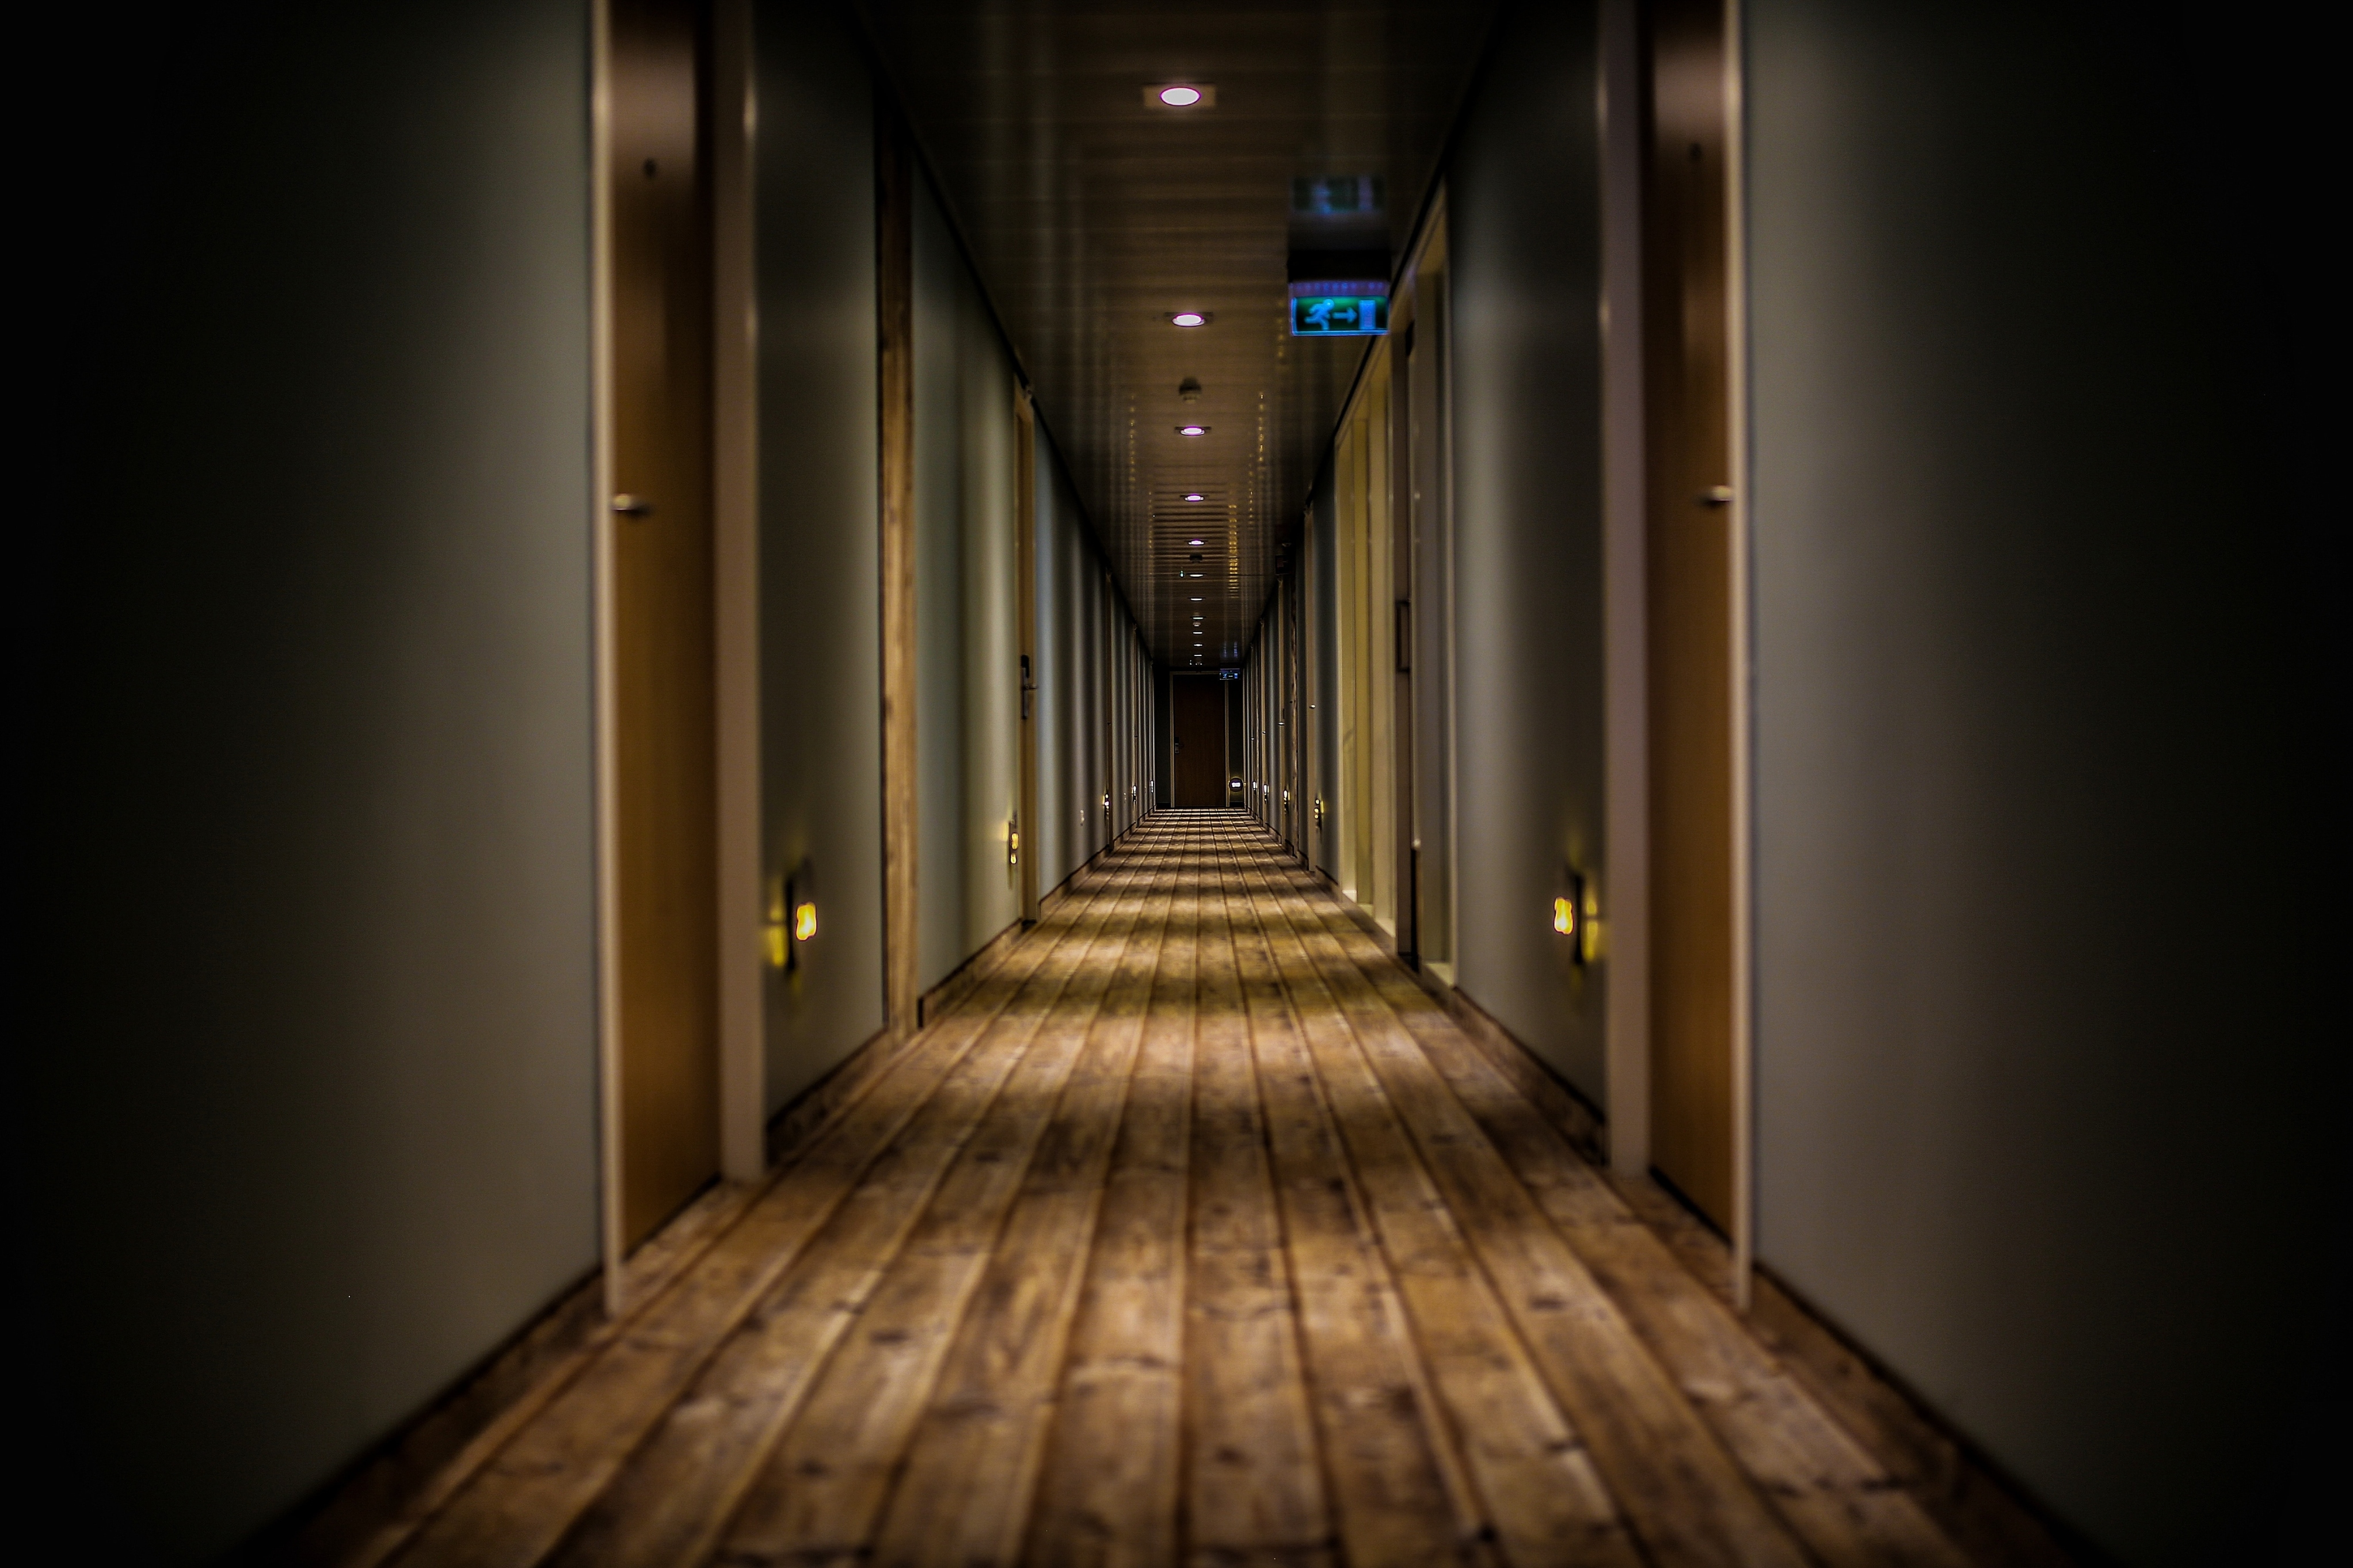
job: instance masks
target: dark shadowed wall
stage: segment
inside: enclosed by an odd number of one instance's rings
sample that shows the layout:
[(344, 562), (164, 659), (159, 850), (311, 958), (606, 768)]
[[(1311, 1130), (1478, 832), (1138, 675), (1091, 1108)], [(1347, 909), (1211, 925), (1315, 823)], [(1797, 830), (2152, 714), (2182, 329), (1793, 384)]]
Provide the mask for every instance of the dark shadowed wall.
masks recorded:
[(1134, 647), (1134, 619), (1107, 574), (1102, 554), (1059, 455), (1040, 421), (1037, 444), (1036, 542), (1039, 667), (1039, 819), (1037, 837), (1039, 889), (1050, 892), (1106, 845), (1117, 830), (1119, 798), (1109, 827), (1101, 801), (1106, 791), (1119, 796), (1126, 786), (1115, 768), (1112, 707), (1126, 679), (1121, 665)]
[(918, 823), (920, 986), (934, 986), (1019, 915), (1018, 873), (1008, 858), (1007, 836), (1019, 795), (1014, 369), (988, 303), (927, 180), (918, 181), (913, 228)]
[(591, 785), (588, 11), (571, 0), (360, 4), (112, 16), (125, 45), (47, 55), (69, 72), (90, 58), (140, 71), (83, 100), (115, 199), (88, 232), (103, 244), (78, 348), (104, 367), (56, 519), (40, 838), (47, 1025), (14, 1042), (13, 1308), (36, 1319), (16, 1343), (40, 1405), (12, 1404), (12, 1422), (41, 1435), (37, 1495), (10, 1514), (13, 1543), (39, 1542), (46, 1512), (73, 1528), (72, 1561), (206, 1560), (287, 1508), (495, 1348), (596, 1263)]
[[(2338, 1054), (2316, 992), (2342, 961), (2316, 945), (2343, 847), (2327, 752), (2344, 712), (2308, 679), (2318, 633), (2294, 437), (2263, 332), (2327, 319), (2268, 296), (2243, 253), (2289, 228), (2240, 195), (2297, 146), (2246, 134), (2292, 65), (2268, 48), (2248, 100), (2224, 100), (2213, 34), (2104, 7), (1751, 0), (1748, 41), (1754, 471), (1760, 1255), (2071, 1522), (2132, 1563), (2316, 1561), (2277, 1535), (2324, 1472), (2299, 1411), (2343, 1359), (2316, 1340), (2344, 1224)], [(2199, 164), (2217, 145), (2253, 154), (2215, 173)]]
[(1605, 964), (1578, 970), (1549, 921), (1563, 864), (1596, 879), (1606, 910), (1611, 886), (1601, 861), (1603, 792), (1598, 22), (1591, 5), (1520, 5), (1506, 14), (1445, 170), (1452, 293), (1457, 918), (1458, 985), (1598, 1105), (1604, 1100)]
[(776, 1110), (883, 1026), (879, 552), (879, 483), (873, 96), (862, 54), (839, 19), (805, 0), (763, 0), (754, 13), (756, 109), (754, 161), (759, 346), (762, 775), (765, 870), (780, 877), (805, 864), (815, 876), (820, 929), (790, 973), (768, 973), (766, 1005), (766, 1109)]

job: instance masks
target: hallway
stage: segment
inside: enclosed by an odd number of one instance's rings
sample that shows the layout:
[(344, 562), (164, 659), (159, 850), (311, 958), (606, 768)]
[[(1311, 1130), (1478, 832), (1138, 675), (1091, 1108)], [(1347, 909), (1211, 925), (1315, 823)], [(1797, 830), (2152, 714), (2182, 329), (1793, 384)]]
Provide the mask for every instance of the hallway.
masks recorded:
[(809, 1134), (772, 1177), (670, 1256), (665, 1276), (427, 1492), (429, 1514), (377, 1541), (364, 1560), (420, 1564), (785, 1563), (1958, 1563), (1963, 1557), (1426, 994), (1244, 815), (1158, 813), (1098, 862), (972, 990)]
[(350, 0), (42, 11), (33, 179), (32, 479), (12, 576), (16, 1004), (0, 1067), (7, 1410), (32, 1451), (5, 1475), (11, 1561), (150, 1568), (917, 1563), (2302, 1566), (2342, 1557), (2348, 1270), (2341, 990), (2352, 692), (2337, 480), (2344, 294), (2309, 215), (2341, 174), (2331, 37), (2298, 16), (1834, 0)]

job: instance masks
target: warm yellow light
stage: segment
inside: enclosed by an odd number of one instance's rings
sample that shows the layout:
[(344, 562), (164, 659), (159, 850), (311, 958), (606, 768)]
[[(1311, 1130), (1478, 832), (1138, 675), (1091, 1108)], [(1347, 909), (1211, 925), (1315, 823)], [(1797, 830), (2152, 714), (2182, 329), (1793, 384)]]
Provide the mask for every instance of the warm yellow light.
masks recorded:
[(805, 901), (798, 904), (794, 910), (793, 933), (795, 941), (807, 941), (816, 934), (818, 927), (817, 910), (813, 902)]
[(1571, 899), (1559, 897), (1553, 900), (1553, 928), (1556, 932), (1563, 934), (1573, 934), (1576, 923), (1576, 910)]
[(1008, 831), (1008, 865), (1018, 865), (1019, 836), (1018, 830)]

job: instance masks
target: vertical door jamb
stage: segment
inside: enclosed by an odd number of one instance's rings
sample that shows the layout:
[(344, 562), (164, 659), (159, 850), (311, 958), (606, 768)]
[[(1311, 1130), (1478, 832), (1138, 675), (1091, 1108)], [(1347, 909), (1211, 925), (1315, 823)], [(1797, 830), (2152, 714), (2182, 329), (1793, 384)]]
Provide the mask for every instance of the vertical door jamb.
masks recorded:
[(1389, 620), (1390, 751), (1393, 945), (1396, 955), (1419, 969), (1419, 899), (1415, 824), (1414, 604), (1410, 433), (1411, 356), (1399, 332), (1409, 342), (1415, 325), (1411, 270), (1393, 296), (1386, 440), (1388, 449), (1389, 589), (1393, 604), (1380, 608)]
[(751, 0), (716, 0), (712, 12), (712, 52), (714, 580), (714, 672), (717, 761), (717, 930), (721, 1169), (727, 1180), (755, 1180), (765, 1169), (760, 705), (755, 292), (754, 283)]
[(1607, 1034), (1607, 1127), (1611, 1166), (1625, 1175), (1646, 1175), (1651, 1163), (1648, 724), (1644, 354), (1642, 284), (1644, 123), (1638, 0), (1605, 0), (1601, 12), (1603, 71), (1605, 728), (1607, 842), (1602, 889), (1609, 973)]
[(612, 80), (609, 7), (606, 0), (595, 0), (592, 9), (592, 427), (594, 445), (590, 527), (593, 585), (592, 653), (596, 868), (596, 1017), (600, 1227), (605, 1308), (608, 1315), (618, 1314), (622, 1302), (624, 1238), (621, 1181), (617, 773), (613, 515), (607, 499), (614, 493), (613, 223), (608, 175), (612, 148)]
[(1723, 59), (1725, 130), (1725, 313), (1728, 467), (1732, 496), (1728, 518), (1730, 656), (1731, 963), (1733, 1246), (1736, 1304), (1744, 1312), (1750, 1304), (1755, 1248), (1754, 974), (1752, 889), (1752, 753), (1750, 627), (1750, 464), (1746, 342), (1744, 35), (1741, 0), (1725, 0)]
[(913, 431), (912, 255), (913, 163), (903, 129), (891, 105), (880, 104), (876, 127), (881, 540), (879, 556), (882, 731), (885, 1027), (895, 1039), (911, 1035), (918, 1024), (915, 670), (915, 596)]

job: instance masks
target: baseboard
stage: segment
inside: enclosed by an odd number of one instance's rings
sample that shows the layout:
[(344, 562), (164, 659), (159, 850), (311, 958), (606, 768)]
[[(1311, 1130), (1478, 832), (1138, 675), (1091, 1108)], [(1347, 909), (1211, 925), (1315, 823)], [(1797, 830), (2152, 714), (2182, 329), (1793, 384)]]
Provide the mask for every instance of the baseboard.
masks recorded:
[(349, 1562), (401, 1517), (438, 1475), (553, 1371), (591, 1342), (605, 1322), (603, 1267), (599, 1263), (423, 1410), (222, 1561), (237, 1565), (322, 1565)]
[(1425, 990), (1437, 998), (1485, 1058), (1535, 1106), (1589, 1163), (1605, 1167), (1609, 1164), (1606, 1116), (1553, 1068), (1456, 985), (1450, 984), (1422, 964), (1412, 969)]
[(2113, 1560), (2062, 1521), (1984, 1453), (1955, 1431), (1906, 1384), (1760, 1262), (1754, 1270), (1749, 1322), (1762, 1342), (1788, 1367), (1974, 1560), (2037, 1568), (2107, 1564)]
[[(1608, 1163), (1608, 1131), (1605, 1114), (1539, 1056), (1459, 988), (1432, 973), (1427, 965), (1402, 961), (1422, 987), (1438, 1000), (1482, 1055), (1518, 1091), (1530, 1100), (1588, 1161), (1604, 1167)], [(1374, 940), (1389, 957), (1398, 957), (1394, 936), (1361, 904), (1342, 893), (1329, 875), (1311, 866), (1308, 872), (1360, 930)]]
[(770, 1118), (765, 1133), (765, 1155), (771, 1170), (799, 1152), (817, 1131), (893, 1064), (911, 1039), (894, 1041), (886, 1027), (853, 1049), (845, 1058), (797, 1095)]
[(435, 1492), (448, 1489), (481, 1461), (563, 1384), (564, 1370), (622, 1331), (637, 1309), (687, 1268), (816, 1137), (897, 1060), (903, 1044), (884, 1032), (874, 1035), (772, 1117), (765, 1132), (769, 1171), (760, 1182), (738, 1184), (715, 1182), (632, 1253), (624, 1268), (620, 1314), (607, 1316), (601, 1263), (448, 1389), (340, 1473), (223, 1560), (240, 1568), (317, 1568), (379, 1563), (395, 1551)]
[[(1974, 1561), (2043, 1568), (2106, 1564), (2109, 1559), (2062, 1521), (1846, 1334), (1760, 1263), (1756, 1268), (1746, 1321), (1752, 1331)], [(1465, 993), (1417, 964), (1406, 965), (1482, 1053), (1593, 1164), (1698, 1280), (1728, 1304), (1735, 1299), (1730, 1249), (1722, 1237), (1655, 1181), (1620, 1177), (1608, 1167), (1606, 1119), (1600, 1111)], [(1327, 873), (1311, 868), (1311, 875), (1359, 927), (1394, 958), (1397, 944), (1370, 912), (1341, 892)]]
[(939, 984), (918, 997), (917, 1020), (919, 1028), (943, 1014), (966, 996), (1001, 962), (1005, 954), (1029, 927), (1018, 918), (990, 939)]

